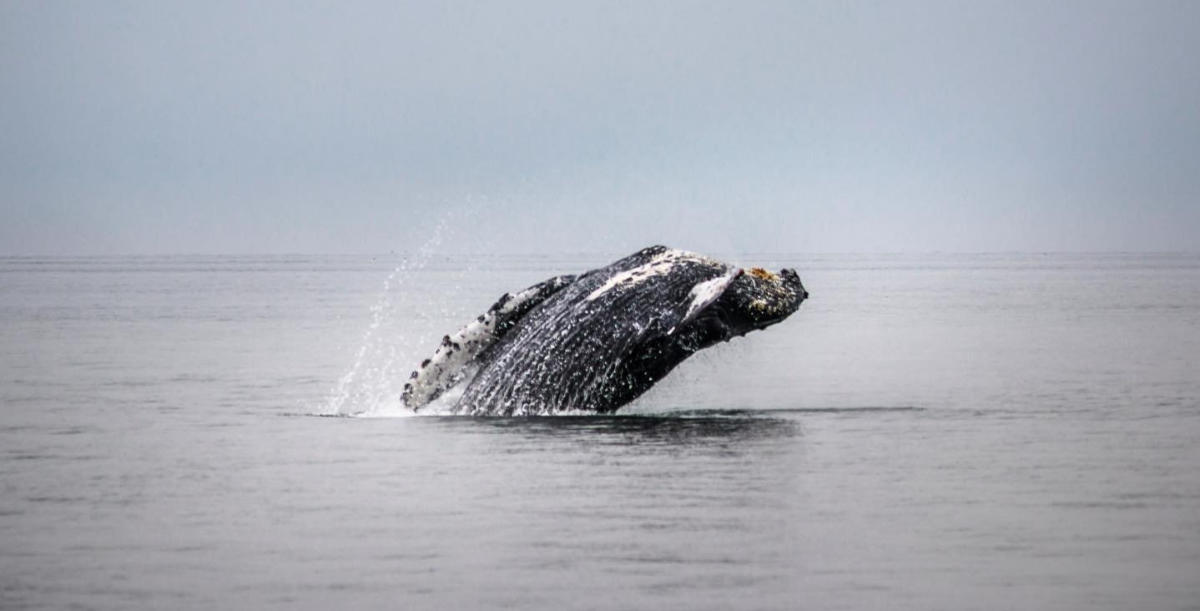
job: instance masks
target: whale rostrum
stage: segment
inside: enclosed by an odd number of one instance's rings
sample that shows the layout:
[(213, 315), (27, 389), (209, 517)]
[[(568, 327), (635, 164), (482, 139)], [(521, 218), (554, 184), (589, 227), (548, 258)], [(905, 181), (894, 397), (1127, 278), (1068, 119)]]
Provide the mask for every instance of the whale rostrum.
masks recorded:
[(455, 333), (444, 337), (435, 352), (412, 373), (400, 397), (408, 408), (418, 411), (456, 386), (467, 385), (448, 408), (454, 413), (477, 415), (534, 415), (574, 412), (612, 413), (644, 393), (687, 357), (704, 348), (777, 323), (794, 313), (808, 295), (794, 269), (773, 273), (760, 268), (744, 269), (706, 256), (655, 245), (603, 267), (580, 274), (554, 277), (517, 293), (503, 295), (490, 309)]

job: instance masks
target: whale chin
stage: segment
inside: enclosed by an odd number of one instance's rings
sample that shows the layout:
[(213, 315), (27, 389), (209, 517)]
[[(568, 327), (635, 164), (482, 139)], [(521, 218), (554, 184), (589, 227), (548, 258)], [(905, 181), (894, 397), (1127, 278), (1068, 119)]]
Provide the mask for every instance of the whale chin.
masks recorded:
[(477, 415), (524, 415), (572, 412), (611, 413), (641, 395), (682, 361), (701, 349), (782, 322), (797, 310), (808, 295), (795, 270), (786, 268), (776, 273), (759, 268), (746, 269), (686, 251), (654, 245), (603, 267), (576, 275), (558, 276), (514, 294), (505, 294), (488, 311), (452, 335), (445, 336), (434, 355), (413, 372), (401, 398), (408, 407), (418, 411), (453, 388), (458, 396), (449, 407), (452, 412)]

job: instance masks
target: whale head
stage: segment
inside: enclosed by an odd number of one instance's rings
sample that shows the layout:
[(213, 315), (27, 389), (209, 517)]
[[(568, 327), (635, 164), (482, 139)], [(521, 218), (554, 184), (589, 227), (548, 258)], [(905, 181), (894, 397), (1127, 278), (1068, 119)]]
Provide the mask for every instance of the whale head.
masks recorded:
[(795, 269), (783, 268), (777, 274), (756, 266), (737, 275), (724, 292), (710, 307), (723, 318), (730, 327), (730, 337), (743, 335), (750, 331), (763, 329), (780, 322), (795, 312), (808, 295)]

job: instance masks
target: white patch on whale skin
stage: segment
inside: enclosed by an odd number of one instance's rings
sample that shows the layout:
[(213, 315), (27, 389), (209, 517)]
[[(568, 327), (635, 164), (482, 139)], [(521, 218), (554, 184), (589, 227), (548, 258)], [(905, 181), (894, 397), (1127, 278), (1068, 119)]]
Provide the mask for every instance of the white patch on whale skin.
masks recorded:
[(444, 337), (436, 352), (415, 371), (415, 377), (410, 378), (402, 395), (402, 401), (407, 408), (415, 410), (425, 405), (449, 389), (462, 382), (467, 375), (466, 366), (497, 340), (496, 331), (499, 316), (510, 314), (532, 299), (539, 297), (543, 291), (534, 286), (508, 298), (501, 307), (481, 315), (452, 335)]
[(692, 261), (704, 263), (719, 263), (714, 260), (699, 254), (676, 249), (669, 249), (655, 255), (647, 262), (635, 268), (615, 274), (602, 285), (594, 290), (586, 297), (586, 301), (593, 301), (613, 289), (634, 287), (652, 277), (668, 273), (675, 265), (683, 261)]
[[(743, 271), (741, 268), (734, 267), (727, 271), (723, 275), (695, 285), (690, 292), (692, 300), (683, 318), (679, 324), (681, 325), (689, 321), (704, 308), (711, 304), (720, 297)], [(668, 335), (672, 334), (677, 326), (668, 331)]]

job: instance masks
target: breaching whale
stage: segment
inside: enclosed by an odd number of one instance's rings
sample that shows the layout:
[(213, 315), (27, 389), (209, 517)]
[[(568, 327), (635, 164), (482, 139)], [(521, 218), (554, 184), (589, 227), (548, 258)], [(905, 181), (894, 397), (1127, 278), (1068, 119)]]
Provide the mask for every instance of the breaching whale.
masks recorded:
[(689, 356), (707, 347), (777, 323), (794, 313), (808, 295), (794, 269), (773, 273), (760, 268), (745, 269), (704, 256), (659, 245), (646, 248), (608, 265), (577, 275), (557, 276), (516, 293), (503, 295), (489, 310), (452, 335), (444, 336), (434, 355), (420, 364), (404, 387), (401, 399), (408, 408), (418, 411), (452, 388), (465, 384), (465, 389), (449, 406), (453, 413), (476, 415), (537, 415), (573, 411), (611, 413), (639, 396)]

